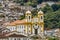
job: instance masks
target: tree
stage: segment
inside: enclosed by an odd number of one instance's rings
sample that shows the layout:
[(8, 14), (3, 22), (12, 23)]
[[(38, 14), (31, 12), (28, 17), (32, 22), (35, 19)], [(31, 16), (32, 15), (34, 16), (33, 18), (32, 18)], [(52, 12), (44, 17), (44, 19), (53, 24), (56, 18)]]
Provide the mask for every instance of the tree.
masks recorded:
[(37, 16), (37, 9), (33, 9), (35, 10), (32, 10), (32, 16), (34, 16), (32, 17)]
[[(55, 8), (53, 5), (53, 9), (51, 6), (47, 5), (43, 8), (41, 8), (44, 13), (45, 13), (44, 18), (45, 28), (51, 29), (52, 28), (60, 28), (60, 20), (59, 22), (60, 19), (60, 5), (56, 6), (55, 4)], [(58, 7), (59, 9), (57, 9)], [(53, 12), (53, 10), (54, 10), (54, 11)]]
[(54, 0), (52, 1), (58, 2), (60, 0)]
[(56, 4), (54, 4), (50, 7), (52, 7), (53, 11), (58, 11), (56, 10), (60, 9), (60, 5)]
[(47, 4), (46, 5), (43, 9), (42, 7), (42, 11), (45, 13), (49, 12), (48, 13), (53, 11), (51, 7)]
[(36, 7), (37, 5), (37, 0), (32, 0), (32, 7)]
[(14, 2), (19, 3), (22, 5), (24, 5), (24, 0), (14, 0)]
[(45, 16), (44, 23), (45, 21), (45, 28), (60, 28), (60, 20), (59, 22), (60, 18), (60, 10), (58, 10), (55, 12), (46, 13)]
[(41, 4), (43, 1), (44, 0), (38, 0), (38, 4)]
[(56, 37), (49, 37), (48, 40), (60, 40)]
[(25, 3), (29, 1), (28, 0), (24, 0)]
[(25, 16), (24, 15), (20, 16), (19, 20), (20, 19), (21, 20), (25, 18)]

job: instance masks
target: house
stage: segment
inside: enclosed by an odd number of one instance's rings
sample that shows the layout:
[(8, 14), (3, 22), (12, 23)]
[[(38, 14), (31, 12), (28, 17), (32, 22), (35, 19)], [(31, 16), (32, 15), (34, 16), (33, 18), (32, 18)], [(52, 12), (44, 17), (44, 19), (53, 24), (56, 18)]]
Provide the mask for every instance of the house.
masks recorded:
[(28, 40), (28, 38), (26, 36), (22, 35), (17, 32), (9, 32), (11, 33), (0, 34), (0, 40)]

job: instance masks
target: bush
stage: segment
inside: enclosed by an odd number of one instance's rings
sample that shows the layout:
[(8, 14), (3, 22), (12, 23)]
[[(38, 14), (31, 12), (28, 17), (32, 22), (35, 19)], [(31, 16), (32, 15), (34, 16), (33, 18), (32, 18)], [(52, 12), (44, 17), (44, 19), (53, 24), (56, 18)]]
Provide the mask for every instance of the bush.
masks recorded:
[(51, 38), (53, 37), (49, 37), (48, 40), (59, 40), (59, 39), (55, 37)]
[(37, 4), (33, 3), (32, 4), (31, 6), (33, 7), (37, 7)]
[(25, 18), (25, 16), (24, 15), (20, 16), (19, 20), (20, 19), (21, 20)]
[(31, 6), (33, 4), (30, 2), (28, 2), (24, 5)]

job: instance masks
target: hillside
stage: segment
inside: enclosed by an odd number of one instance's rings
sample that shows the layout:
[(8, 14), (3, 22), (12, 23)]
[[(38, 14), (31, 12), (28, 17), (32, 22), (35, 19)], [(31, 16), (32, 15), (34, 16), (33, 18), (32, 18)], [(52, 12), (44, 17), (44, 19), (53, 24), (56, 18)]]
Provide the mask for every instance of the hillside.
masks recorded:
[(44, 18), (45, 25), (45, 29), (56, 28), (60, 28), (60, 0), (52, 0), (54, 1), (50, 0), (51, 1), (47, 0), (46, 1), (44, 0), (17, 0), (19, 1), (15, 0), (7, 0), (3, 1), (5, 0), (0, 0), (0, 22), (1, 20), (0, 26), (1, 26), (6, 22), (11, 22), (19, 19), (20, 20), (24, 19), (26, 17), (24, 15), (26, 10), (28, 10), (32, 11), (34, 17), (36, 15), (37, 11), (42, 10), (44, 12), (44, 16), (45, 20)]

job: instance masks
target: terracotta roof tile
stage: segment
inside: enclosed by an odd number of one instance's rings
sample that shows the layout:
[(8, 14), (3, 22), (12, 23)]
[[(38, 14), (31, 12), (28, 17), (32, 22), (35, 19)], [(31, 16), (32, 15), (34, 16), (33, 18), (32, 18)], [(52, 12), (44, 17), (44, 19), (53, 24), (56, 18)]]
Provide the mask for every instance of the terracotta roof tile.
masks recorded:
[(17, 25), (13, 22), (12, 22), (9, 24), (8, 25), (12, 26)]
[(12, 26), (22, 24), (26, 23), (26, 19), (22, 19), (24, 20), (17, 20), (8, 24), (10, 26)]
[(26, 23), (25, 19), (23, 20), (18, 20), (14, 21), (15, 24), (19, 24)]

